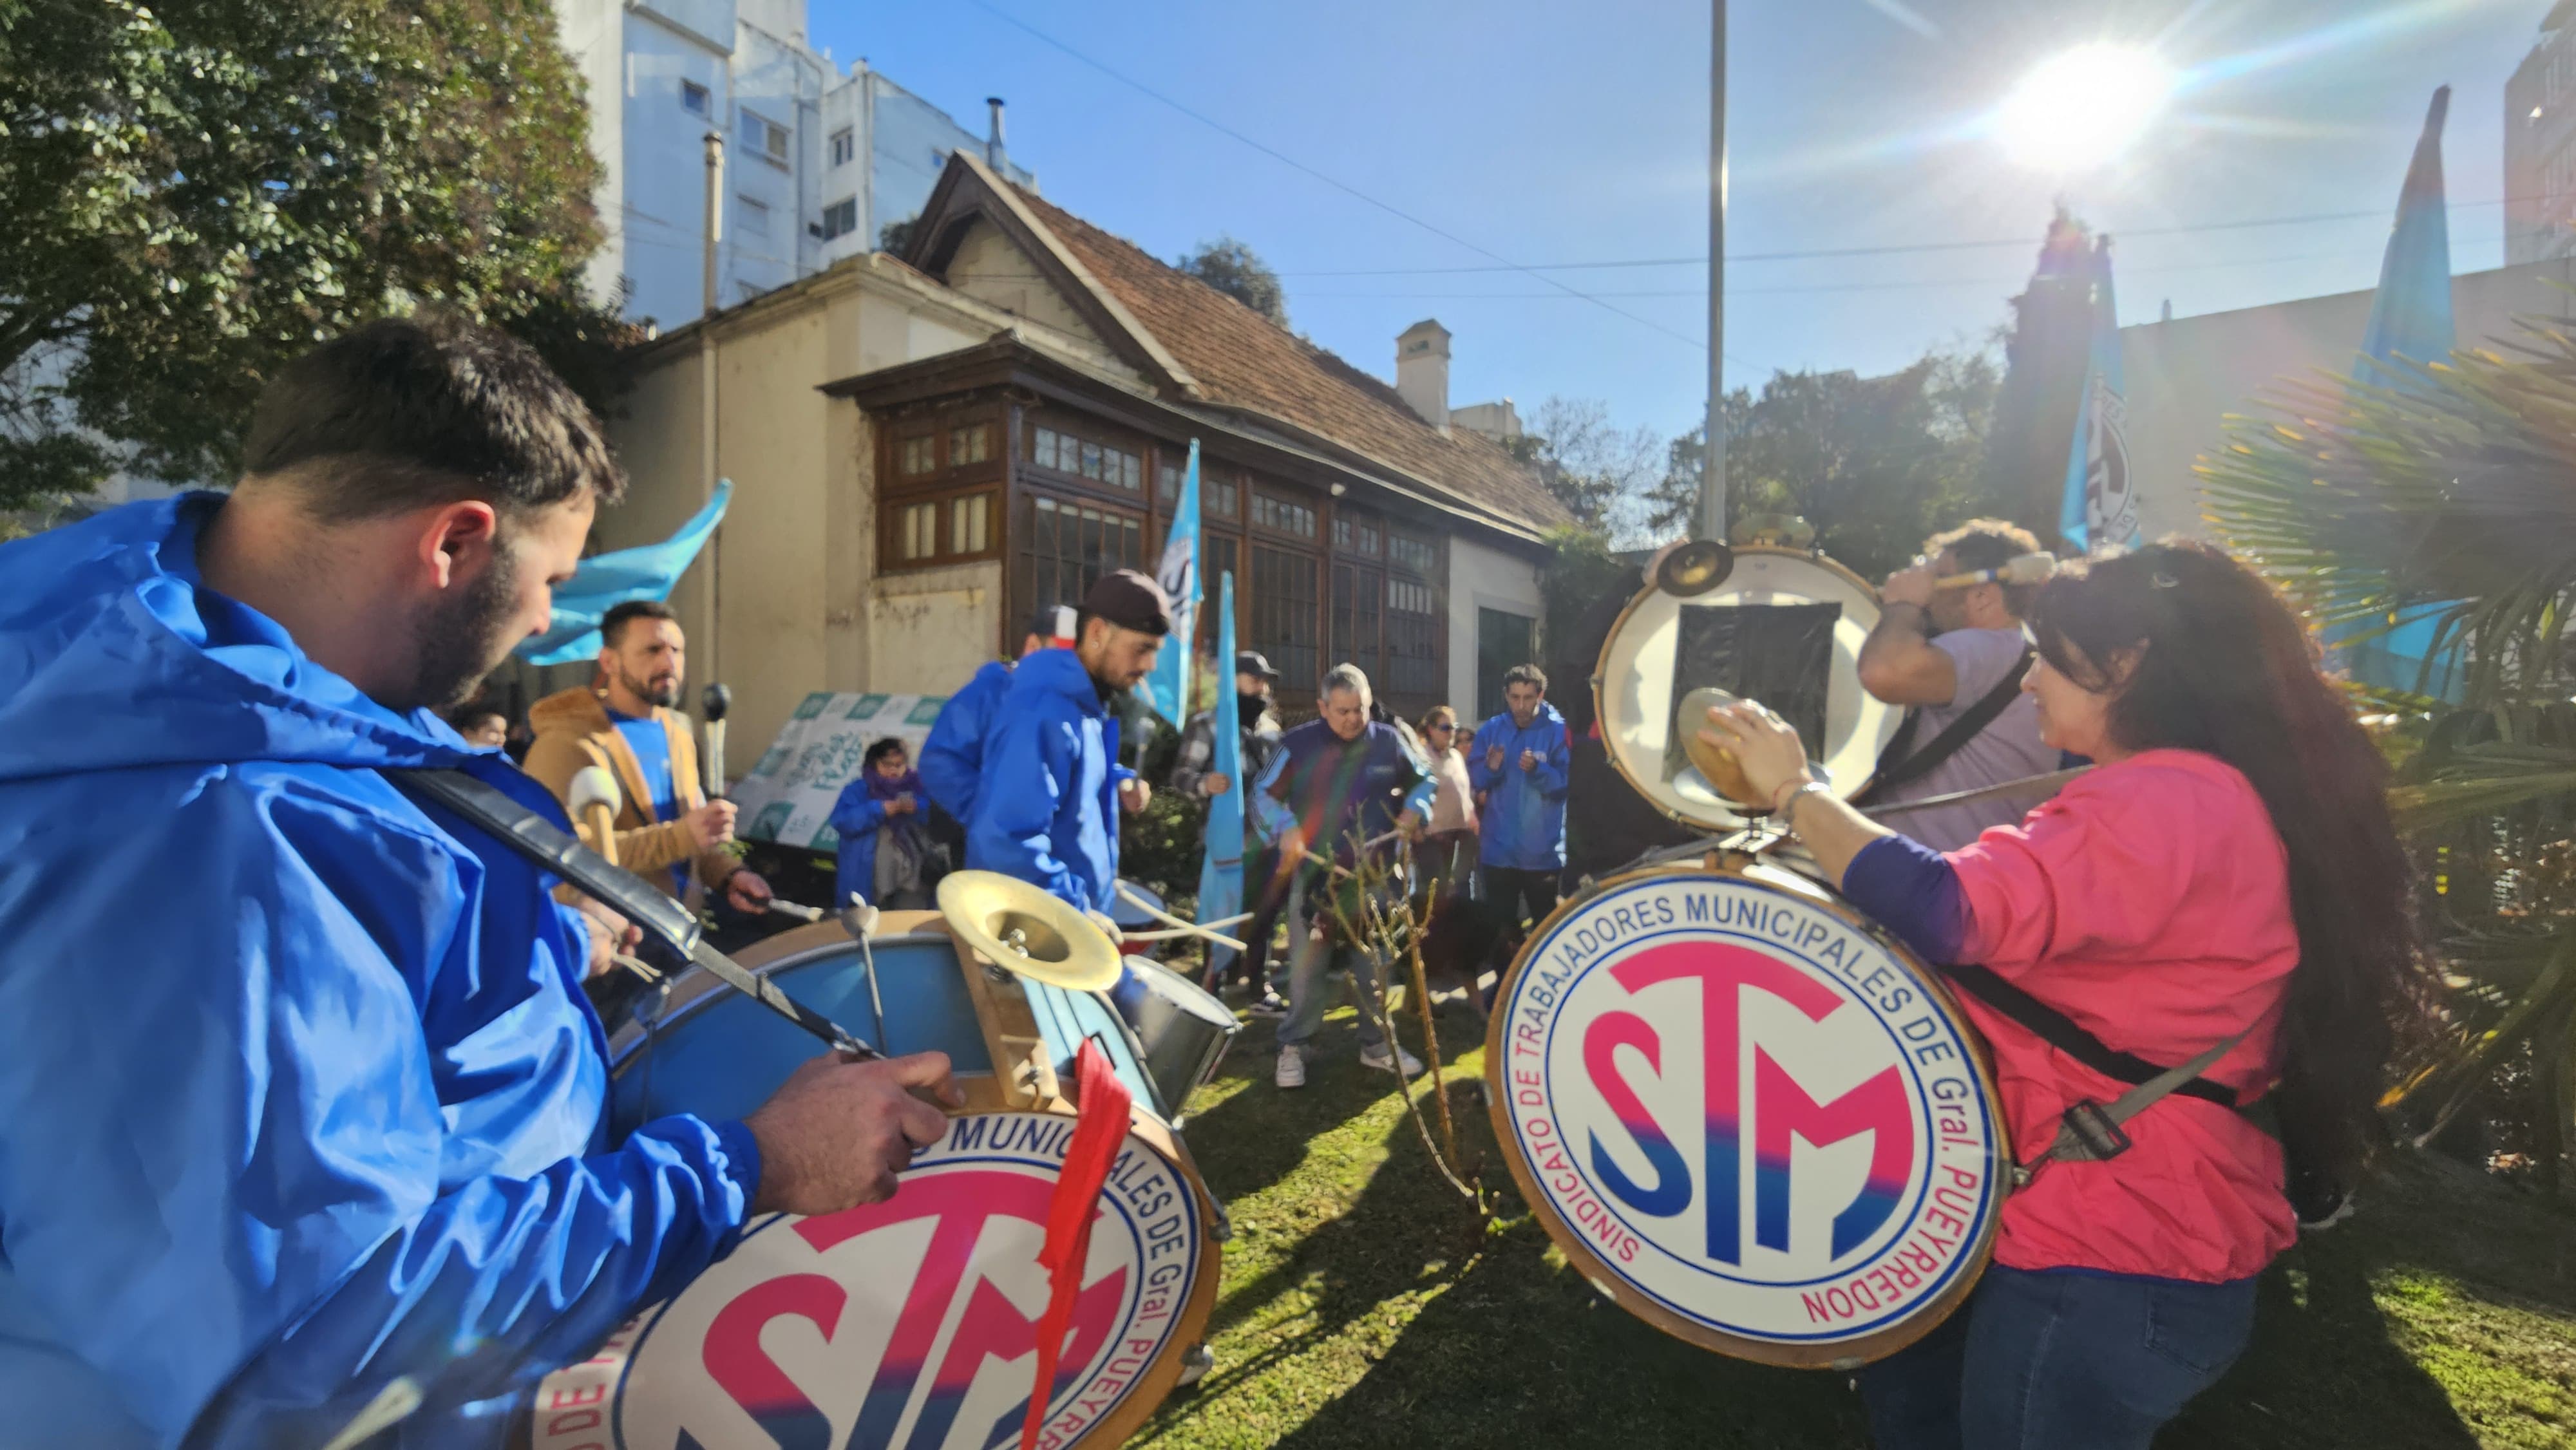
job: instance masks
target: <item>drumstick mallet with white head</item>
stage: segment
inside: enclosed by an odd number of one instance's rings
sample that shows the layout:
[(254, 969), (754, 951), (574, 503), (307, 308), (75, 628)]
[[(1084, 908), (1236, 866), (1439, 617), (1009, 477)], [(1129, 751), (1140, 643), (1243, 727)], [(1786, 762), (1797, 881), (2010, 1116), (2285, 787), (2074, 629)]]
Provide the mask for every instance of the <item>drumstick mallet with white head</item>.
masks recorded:
[(1937, 577), (1932, 583), (1936, 589), (1962, 588), (1990, 582), (2016, 586), (2043, 584), (2053, 576), (2058, 563), (2052, 555), (2043, 552), (2018, 555), (1999, 566)]
[(576, 771), (569, 784), (567, 804), (572, 815), (592, 836), (591, 847), (612, 865), (617, 864), (614, 821), (622, 805), (622, 794), (612, 774), (604, 766), (592, 765)]
[(728, 783), (725, 771), (725, 719), (730, 707), (730, 688), (721, 683), (710, 683), (703, 692), (701, 699), (703, 726), (706, 794), (710, 800), (725, 795)]

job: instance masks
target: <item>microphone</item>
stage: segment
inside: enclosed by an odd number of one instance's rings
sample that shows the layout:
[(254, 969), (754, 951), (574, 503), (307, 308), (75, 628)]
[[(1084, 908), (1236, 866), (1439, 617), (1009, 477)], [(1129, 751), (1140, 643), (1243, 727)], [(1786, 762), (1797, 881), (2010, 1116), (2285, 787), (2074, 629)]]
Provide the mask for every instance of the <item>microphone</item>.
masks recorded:
[(567, 803), (573, 818), (591, 832), (593, 848), (612, 865), (616, 864), (614, 820), (622, 805), (622, 794), (612, 774), (604, 767), (592, 764), (576, 772), (569, 783)]
[(2018, 556), (1997, 567), (1971, 571), (1935, 578), (1935, 589), (1961, 588), (1989, 582), (2011, 585), (2033, 585), (2047, 582), (2054, 574), (2057, 562), (2052, 555), (2042, 552)]
[(710, 683), (703, 692), (701, 699), (707, 797), (713, 799), (726, 794), (728, 781), (725, 769), (725, 718), (730, 706), (730, 689), (722, 683)]

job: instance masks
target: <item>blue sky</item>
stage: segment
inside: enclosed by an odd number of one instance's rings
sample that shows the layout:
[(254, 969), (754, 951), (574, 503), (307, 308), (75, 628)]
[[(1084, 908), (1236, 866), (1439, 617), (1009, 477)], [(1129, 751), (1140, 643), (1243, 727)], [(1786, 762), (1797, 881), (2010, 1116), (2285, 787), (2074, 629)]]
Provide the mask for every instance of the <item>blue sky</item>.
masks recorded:
[[(1704, 392), (1706, 267), (1698, 262), (1546, 270), (1593, 302), (1495, 264), (1632, 263), (1704, 257), (1708, 7), (1695, 3), (1371, 0), (1181, 4), (1158, 0), (944, 0), (936, 5), (814, 0), (810, 36), (845, 65), (856, 55), (980, 130), (985, 95), (1008, 98), (1012, 152), (1052, 200), (1168, 259), (1224, 232), (1248, 242), (1283, 274), (1293, 325), (1362, 367), (1391, 377), (1394, 335), (1433, 315), (1455, 333), (1452, 400), (1602, 398), (1617, 420), (1677, 433), (1696, 424)], [(2123, 321), (2202, 313), (2372, 285), (2400, 180), (2433, 87), (2455, 87), (2446, 151), (2456, 270), (2500, 264), (2502, 85), (2532, 42), (2549, 0), (1738, 0), (1731, 29), (1728, 381), (1758, 381), (1781, 367), (1893, 369), (1932, 347), (1983, 341), (2027, 273), (2054, 195), (2114, 237)], [(2034, 64), (2067, 46), (2103, 40), (2151, 45), (2191, 83), (2157, 127), (2114, 168), (2072, 179), (2019, 169), (1975, 123)], [(1033, 29), (1310, 169), (1286, 164), (1075, 58)], [(1915, 249), (1865, 257), (1756, 260), (1760, 255), (1865, 247)], [(2348, 219), (2242, 225), (2360, 211)]]

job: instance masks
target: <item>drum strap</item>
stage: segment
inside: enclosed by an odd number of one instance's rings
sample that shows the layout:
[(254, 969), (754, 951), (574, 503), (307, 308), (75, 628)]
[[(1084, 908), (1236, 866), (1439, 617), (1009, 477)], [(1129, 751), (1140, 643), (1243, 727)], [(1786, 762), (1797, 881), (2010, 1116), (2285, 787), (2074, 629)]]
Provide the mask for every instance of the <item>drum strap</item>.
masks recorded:
[(2036, 656), (2027, 645), (2014, 665), (2000, 681), (1930, 742), (1915, 750), (1913, 740), (1920, 728), (1921, 710), (1910, 710), (1881, 753), (1870, 781), (1850, 801), (1856, 808), (1872, 804), (1890, 790), (1919, 779), (1950, 758), (1992, 723), (2010, 705)]
[(843, 1053), (864, 1059), (881, 1056), (824, 1016), (790, 999), (774, 982), (743, 967), (707, 944), (695, 915), (636, 874), (607, 861), (541, 815), (496, 788), (461, 770), (391, 769), (381, 772), (406, 793), (435, 803), (473, 823), (542, 870), (556, 874), (577, 889), (626, 916), (648, 936)]
[(2132, 1145), (2123, 1124), (2168, 1096), (2189, 1096), (2244, 1113), (2235, 1092), (2201, 1076), (2248, 1036), (2251, 1027), (2221, 1040), (2183, 1064), (2166, 1068), (2108, 1046), (2092, 1033), (1984, 965), (1943, 967), (1943, 974), (1972, 995), (2094, 1071), (2132, 1086), (2108, 1105), (2085, 1101), (2071, 1105), (2062, 1117), (2055, 1141), (2035, 1159), (2016, 1167), (2016, 1184), (2026, 1183), (2048, 1161), (2102, 1161), (2119, 1155)]

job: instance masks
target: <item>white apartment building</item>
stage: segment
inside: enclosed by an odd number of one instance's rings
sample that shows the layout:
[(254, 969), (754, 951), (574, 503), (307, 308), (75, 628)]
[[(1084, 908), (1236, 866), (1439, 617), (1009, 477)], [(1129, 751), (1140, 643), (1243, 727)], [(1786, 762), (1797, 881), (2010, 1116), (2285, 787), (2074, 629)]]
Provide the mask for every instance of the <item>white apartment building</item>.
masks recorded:
[(883, 228), (918, 214), (950, 153), (964, 148), (1034, 190), (1035, 178), (1002, 155), (999, 101), (983, 137), (859, 62), (845, 72), (807, 43), (806, 0), (555, 0), (560, 36), (588, 82), (592, 145), (605, 170), (598, 201), (605, 241), (589, 268), (594, 294), (605, 299), (624, 289), (626, 317), (676, 328), (704, 311), (709, 134), (723, 138), (715, 301), (732, 306), (876, 247)]

